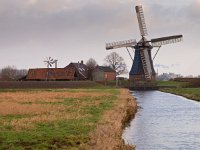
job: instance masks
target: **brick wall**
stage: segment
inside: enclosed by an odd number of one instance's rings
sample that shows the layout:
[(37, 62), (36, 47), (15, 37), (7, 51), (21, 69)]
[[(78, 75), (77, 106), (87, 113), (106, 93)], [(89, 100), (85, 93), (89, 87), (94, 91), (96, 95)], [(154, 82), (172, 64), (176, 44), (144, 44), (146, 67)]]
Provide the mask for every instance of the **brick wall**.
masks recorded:
[(116, 78), (116, 73), (114, 72), (105, 72), (104, 75), (104, 79), (109, 81), (117, 79)]

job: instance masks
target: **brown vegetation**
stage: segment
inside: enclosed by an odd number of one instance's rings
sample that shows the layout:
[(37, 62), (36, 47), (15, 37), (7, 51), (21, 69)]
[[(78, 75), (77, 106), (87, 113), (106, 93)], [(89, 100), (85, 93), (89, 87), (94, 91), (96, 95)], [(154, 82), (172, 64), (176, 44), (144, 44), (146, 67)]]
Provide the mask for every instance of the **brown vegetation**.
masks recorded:
[(65, 109), (63, 106), (43, 105), (45, 104), (21, 104), (13, 102), (1, 102), (0, 105), (0, 115), (4, 116), (5, 115), (16, 115), (33, 114), (38, 114), (36, 115), (47, 113), (47, 112), (58, 111), (58, 110), (61, 111)]
[[(11, 147), (24, 149), (28, 148), (39, 149), (42, 147), (45, 149), (68, 149), (72, 148), (93, 149), (106, 149), (110, 150), (117, 149), (134, 149), (134, 146), (127, 146), (122, 139), (122, 132), (127, 122), (134, 117), (137, 107), (136, 103), (130, 95), (127, 89), (78, 89), (72, 90), (61, 89), (57, 90), (21, 90), (0, 92), (0, 121), (1, 135), (0, 139), (4, 140), (2, 147), (0, 144), (0, 149), (12, 149)], [(5, 143), (9, 141), (9, 146)], [(43, 136), (45, 131), (46, 136)]]
[(102, 120), (98, 125), (96, 130), (92, 133), (90, 137), (91, 137), (90, 143), (88, 144), (87, 149), (89, 149), (94, 150), (92, 149), (101, 150), (105, 149), (108, 150), (127, 150), (134, 149), (134, 147), (133, 146), (125, 145), (123, 140), (122, 139), (122, 132), (124, 128), (126, 123), (130, 121), (134, 116), (137, 110), (137, 106), (136, 102), (133, 98), (129, 93), (127, 89), (122, 89), (120, 95), (116, 104), (115, 108), (106, 112), (105, 113)]
[(26, 102), (26, 103), (30, 102), (34, 103), (39, 102), (59, 102), (63, 101), (63, 98), (78, 98), (86, 96), (97, 96), (108, 95), (106, 94), (99, 93), (93, 92), (95, 93), (77, 92), (78, 93), (69, 92), (63, 91), (65, 92), (58, 92), (38, 91), (33, 91), (31, 92), (8, 92), (0, 93), (0, 102), (19, 102), (21, 103)]
[[(74, 118), (78, 119), (80, 116), (85, 117), (81, 114), (80, 110), (81, 111), (80, 107), (87, 105), (88, 107), (91, 103), (87, 102), (84, 101), (78, 99), (80, 98), (85, 97), (92, 97), (105, 96), (110, 94), (99, 93), (95, 92), (74, 92), (76, 93), (64, 91), (63, 92), (59, 91), (60, 92), (44, 91), (28, 91), (30, 92), (24, 91), (25, 92), (20, 91), (22, 92), (4, 92), (0, 93), (0, 116), (15, 115), (31, 115), (31, 116), (19, 119), (13, 119), (13, 120), (9, 122), (3, 122), (4, 125), (10, 125), (16, 129), (18, 130), (21, 129), (29, 129), (33, 128), (35, 123), (40, 123), (56, 121), (66, 119), (70, 119)], [(71, 105), (64, 106), (66, 105), (50, 105), (49, 103), (64, 102), (64, 99), (68, 99), (66, 98), (70, 98), (72, 99), (76, 98), (76, 105), (70, 106)], [(70, 113), (66, 113), (67, 110), (71, 109), (72, 106), (75, 111)], [(98, 105), (99, 101), (94, 102), (90, 105)]]
[(83, 88), (87, 87), (89, 88), (98, 86), (100, 85), (96, 83), (91, 81), (0, 81), (0, 89), (28, 89), (26, 88), (33, 89), (43, 88), (47, 89), (52, 88), (50, 89), (61, 88)]

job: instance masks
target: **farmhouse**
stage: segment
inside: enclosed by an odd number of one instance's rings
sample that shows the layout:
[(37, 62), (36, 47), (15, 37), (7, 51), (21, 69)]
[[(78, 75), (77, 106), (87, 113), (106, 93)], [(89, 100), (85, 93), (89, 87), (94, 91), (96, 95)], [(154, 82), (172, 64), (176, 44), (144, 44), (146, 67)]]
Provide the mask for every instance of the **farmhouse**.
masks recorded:
[(77, 63), (71, 63), (67, 66), (64, 68), (70, 68), (74, 70), (75, 70), (74, 75), (73, 81), (74, 80), (88, 80), (89, 78), (89, 69), (83, 62), (82, 60), (80, 64), (79, 62)]
[(109, 67), (101, 66), (97, 66), (92, 72), (92, 79), (95, 81), (104, 81), (115, 80), (116, 78), (116, 74), (115, 70), (114, 70)]
[(75, 70), (72, 68), (41, 68), (39, 69), (29, 69), (26, 79), (27, 80), (33, 80), (37, 81), (48, 80), (73, 80), (74, 78)]
[(55, 81), (69, 81), (76, 80), (74, 81), (88, 80), (92, 78), (93, 81), (98, 81), (115, 80), (116, 76), (116, 72), (112, 69), (109, 67), (102, 66), (98, 66), (93, 70), (92, 71), (81, 61), (82, 62), (75, 63), (71, 63), (64, 68), (45, 68), (33, 69), (29, 69), (28, 73), (26, 77), (26, 80), (39, 81), (44, 81), (48, 80)]

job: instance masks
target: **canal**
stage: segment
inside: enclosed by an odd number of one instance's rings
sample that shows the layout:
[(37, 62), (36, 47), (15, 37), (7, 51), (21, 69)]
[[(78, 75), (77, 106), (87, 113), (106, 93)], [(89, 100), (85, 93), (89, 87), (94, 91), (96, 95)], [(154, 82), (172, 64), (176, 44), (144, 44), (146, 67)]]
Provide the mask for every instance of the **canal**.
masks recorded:
[(133, 144), (136, 146), (136, 150), (187, 150), (185, 149), (200, 150), (200, 103), (198, 102), (192, 101), (182, 97), (170, 94), (157, 91), (147, 91), (143, 92), (135, 91), (133, 95), (137, 100), (139, 107), (138, 112), (135, 118), (131, 122), (129, 127), (126, 128), (123, 134), (123, 138), (127, 144)]

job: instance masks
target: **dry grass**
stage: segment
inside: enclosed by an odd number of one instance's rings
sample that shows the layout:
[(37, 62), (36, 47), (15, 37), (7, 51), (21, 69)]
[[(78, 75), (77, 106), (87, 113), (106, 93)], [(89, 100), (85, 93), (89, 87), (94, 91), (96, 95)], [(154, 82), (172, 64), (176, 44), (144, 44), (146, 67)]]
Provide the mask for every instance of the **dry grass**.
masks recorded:
[(33, 102), (57, 102), (61, 101), (58, 99), (69, 98), (78, 98), (88, 96), (101, 96), (106, 94), (99, 93), (95, 93), (77, 92), (76, 93), (70, 92), (49, 92), (45, 91), (39, 92), (41, 91), (36, 91), (34, 92), (10, 92), (0, 93), (0, 102)]
[(101, 122), (101, 123), (97, 125), (97, 129), (91, 135), (91, 140), (89, 144), (86, 148), (87, 149), (94, 150), (92, 149), (99, 150), (104, 150), (102, 149), (111, 150), (130, 150), (135, 148), (133, 146), (125, 145), (122, 139), (121, 138), (124, 125), (128, 120), (123, 118), (133, 118), (137, 110), (137, 105), (136, 103), (130, 95), (127, 89), (122, 89), (119, 97), (115, 107), (113, 110), (106, 111), (103, 118), (104, 118)]
[[(102, 101), (93, 101), (89, 102), (87, 101), (81, 100), (81, 98), (88, 97), (92, 97), (105, 96), (110, 94), (91, 92), (67, 92), (37, 91), (33, 91), (31, 92), (10, 92), (0, 93), (0, 116), (15, 115), (30, 115), (29, 117), (12, 119), (11, 121), (0, 120), (0, 123), (4, 125), (11, 126), (12, 126), (13, 129), (17, 130), (28, 129), (32, 129), (36, 123), (44, 123), (62, 120), (75, 119), (77, 119), (81, 117), (86, 117), (82, 114), (81, 110), (84, 106), (88, 106), (92, 105), (93, 106), (97, 105)], [(73, 98), (71, 99), (77, 98), (73, 101), (74, 105), (63, 105), (64, 99), (68, 99), (66, 98)], [(71, 109), (71, 112), (66, 113), (66, 111), (70, 111)], [(56, 103), (61, 103), (57, 106)]]
[(133, 147), (125, 145), (121, 138), (122, 131), (124, 127), (124, 123), (135, 113), (137, 105), (126, 89), (120, 90), (120, 95), (118, 89), (108, 89), (98, 90), (100, 89), (93, 90), (89, 89), (83, 90), (75, 90), (69, 91), (64, 90), (38, 91), (32, 91), (0, 92), (0, 149), (68, 149), (72, 148), (93, 149), (100, 150), (104, 149), (108, 150), (119, 149), (133, 149)]
[(34, 116), (30, 118), (15, 119), (13, 120), (9, 123), (5, 123), (4, 125), (10, 125), (16, 130), (29, 129), (27, 130), (33, 129), (35, 124), (38, 123), (45, 123), (57, 121), (62, 120), (77, 119), (81, 117), (85, 117), (84, 116), (79, 114), (79, 113), (70, 114), (62, 113), (61, 113), (56, 112), (51, 114), (45, 115), (45, 114)]
[(64, 106), (46, 105), (42, 104), (21, 104), (13, 102), (1, 102), (0, 105), (0, 115), (4, 116), (7, 115), (19, 115), (32, 114), (36, 114), (36, 115), (52, 112), (62, 111), (66, 109), (65, 108)]

